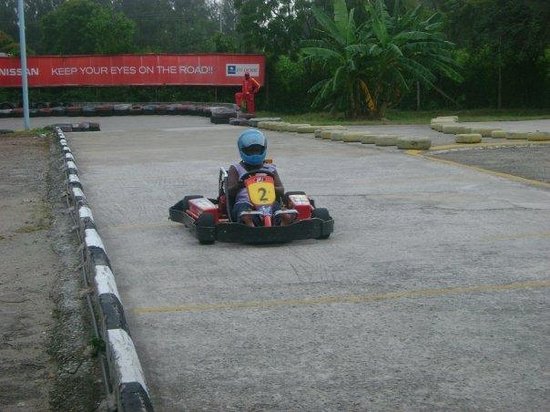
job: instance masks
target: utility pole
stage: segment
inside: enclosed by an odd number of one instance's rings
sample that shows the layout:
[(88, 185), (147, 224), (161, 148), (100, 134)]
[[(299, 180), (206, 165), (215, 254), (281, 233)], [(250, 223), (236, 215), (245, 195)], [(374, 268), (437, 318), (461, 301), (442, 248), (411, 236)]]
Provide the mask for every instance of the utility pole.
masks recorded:
[(22, 88), (23, 102), (24, 122), (24, 126), (26, 130), (30, 130), (29, 104), (28, 93), (27, 63), (26, 50), (25, 24), (24, 13), (24, 4), (23, 0), (18, 0), (18, 14), (20, 41), (20, 50), (21, 68)]

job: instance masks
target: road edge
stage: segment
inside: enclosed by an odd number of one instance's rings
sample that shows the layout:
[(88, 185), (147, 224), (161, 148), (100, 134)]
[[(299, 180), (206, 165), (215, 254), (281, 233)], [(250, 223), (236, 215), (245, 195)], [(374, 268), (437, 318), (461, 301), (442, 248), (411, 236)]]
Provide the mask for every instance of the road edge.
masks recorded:
[(118, 411), (154, 411), (140, 361), (135, 348), (126, 319), (122, 302), (118, 291), (114, 274), (105, 248), (95, 225), (91, 209), (88, 204), (78, 174), (78, 168), (64, 133), (60, 127), (54, 127), (62, 153), (68, 195), (67, 199), (78, 235), (82, 243), (80, 247), (83, 271), (88, 285), (94, 289), (91, 295), (92, 316), (96, 322), (96, 332), (104, 343), (107, 368), (106, 384), (115, 400)]

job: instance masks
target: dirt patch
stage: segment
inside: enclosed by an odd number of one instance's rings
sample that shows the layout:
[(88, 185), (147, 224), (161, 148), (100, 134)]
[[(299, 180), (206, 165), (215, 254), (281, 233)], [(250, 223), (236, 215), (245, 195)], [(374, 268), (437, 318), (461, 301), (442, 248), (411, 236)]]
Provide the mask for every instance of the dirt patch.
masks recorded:
[(70, 231), (72, 222), (63, 202), (63, 177), (59, 161), (61, 155), (48, 136), (0, 135), (0, 254), (2, 261), (0, 268), (0, 378), (0, 411), (55, 410), (96, 410), (102, 399), (103, 391), (99, 362), (94, 356), (91, 322), (85, 300), (80, 292), (84, 288), (79, 266), (77, 236)]
[(443, 153), (434, 154), (430, 156), (478, 167), (498, 172), (505, 173), (529, 179), (550, 183), (550, 145), (530, 145), (532, 146), (486, 148), (463, 150), (456, 150)]

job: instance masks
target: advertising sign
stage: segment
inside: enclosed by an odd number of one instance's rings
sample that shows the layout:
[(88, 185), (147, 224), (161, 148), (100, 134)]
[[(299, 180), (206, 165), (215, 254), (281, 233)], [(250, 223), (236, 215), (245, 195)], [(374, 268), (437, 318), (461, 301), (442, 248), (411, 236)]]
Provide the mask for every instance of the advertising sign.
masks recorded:
[[(111, 55), (67, 56), (29, 56), (27, 60), (27, 71), (29, 87), (86, 86), (113, 86), (136, 85), (151, 86), (162, 85), (239, 86), (246, 71), (260, 83), (264, 85), (265, 73), (265, 57), (261, 55), (217, 54), (175, 55), (148, 55)], [(21, 87), (21, 65), (18, 57), (0, 57), (0, 87)]]

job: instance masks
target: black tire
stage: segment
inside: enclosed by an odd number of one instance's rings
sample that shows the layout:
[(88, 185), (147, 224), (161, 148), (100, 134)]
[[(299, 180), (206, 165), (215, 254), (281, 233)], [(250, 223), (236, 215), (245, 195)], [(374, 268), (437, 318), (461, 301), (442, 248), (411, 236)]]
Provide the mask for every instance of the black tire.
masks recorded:
[(318, 218), (324, 221), (332, 220), (331, 219), (331, 217), (327, 209), (325, 208), (317, 208), (312, 211), (312, 217), (314, 218)]
[[(312, 211), (312, 218), (317, 218), (322, 220), (326, 222), (327, 221), (331, 220), (331, 216), (326, 208), (317, 208)], [(328, 239), (330, 235), (330, 233), (319, 236), (317, 239)]]
[(210, 118), (210, 122), (214, 124), (229, 124), (229, 118), (223, 117), (211, 116)]
[[(202, 213), (198, 218), (195, 223), (197, 227), (197, 236), (200, 244), (212, 244), (215, 242), (215, 238), (209, 229), (214, 228), (215, 224), (214, 216), (207, 213)], [(200, 230), (204, 228), (205, 230)]]
[(13, 109), (16, 107), (11, 103), (7, 102), (4, 102), (0, 103), (0, 110), (4, 110)]

